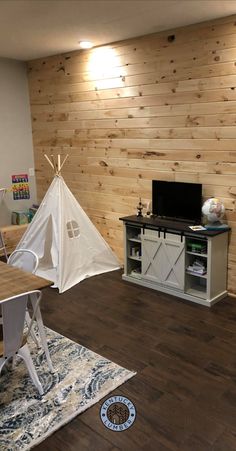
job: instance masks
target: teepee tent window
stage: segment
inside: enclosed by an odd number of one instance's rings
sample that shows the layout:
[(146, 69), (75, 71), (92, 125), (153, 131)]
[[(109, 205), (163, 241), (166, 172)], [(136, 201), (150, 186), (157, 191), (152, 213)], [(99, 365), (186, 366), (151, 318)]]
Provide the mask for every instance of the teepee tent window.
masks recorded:
[(75, 238), (79, 236), (80, 232), (78, 223), (76, 221), (72, 220), (67, 222), (67, 230), (69, 238)]
[(67, 186), (61, 175), (61, 170), (66, 160), (66, 156), (61, 165), (61, 159), (58, 155), (57, 165), (53, 157), (51, 159), (45, 155), (50, 165), (54, 170), (55, 176), (38, 210), (19, 243), (17, 248), (29, 249), (35, 252), (39, 258), (39, 264), (36, 274), (40, 276), (53, 281), (55, 287), (58, 287), (60, 293), (65, 291), (86, 278), (91, 276), (118, 269), (120, 266), (117, 258), (84, 211)]

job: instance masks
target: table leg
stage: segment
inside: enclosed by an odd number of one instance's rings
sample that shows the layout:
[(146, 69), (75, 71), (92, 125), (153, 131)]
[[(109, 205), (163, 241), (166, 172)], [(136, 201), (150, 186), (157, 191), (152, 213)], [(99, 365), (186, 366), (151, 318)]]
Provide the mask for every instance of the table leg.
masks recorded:
[[(47, 340), (43, 323), (40, 307), (37, 310), (35, 318), (38, 326), (38, 329), (42, 347), (43, 347), (48, 365), (51, 372), (54, 372), (53, 366), (51, 360), (47, 344)], [(33, 309), (35, 306), (37, 301), (37, 297), (33, 296), (35, 295), (33, 294), (30, 295), (30, 299)]]

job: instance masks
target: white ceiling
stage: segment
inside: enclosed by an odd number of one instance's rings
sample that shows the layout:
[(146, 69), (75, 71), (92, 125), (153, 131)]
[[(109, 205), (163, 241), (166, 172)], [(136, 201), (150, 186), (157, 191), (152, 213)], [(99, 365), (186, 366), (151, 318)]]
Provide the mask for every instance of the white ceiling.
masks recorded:
[(22, 60), (28, 60), (70, 51), (78, 49), (78, 40), (91, 40), (96, 45), (101, 45), (133, 37), (156, 32), (220, 17), (236, 14), (236, 0), (0, 0), (0, 57), (4, 57)]

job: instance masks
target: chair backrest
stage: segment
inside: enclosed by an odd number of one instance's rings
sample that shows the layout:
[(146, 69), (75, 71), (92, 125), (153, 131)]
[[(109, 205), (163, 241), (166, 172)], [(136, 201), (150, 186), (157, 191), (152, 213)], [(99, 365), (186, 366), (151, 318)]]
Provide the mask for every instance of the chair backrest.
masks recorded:
[(0, 231), (0, 251), (3, 251), (6, 259), (6, 261), (8, 261), (7, 252), (3, 237), (1, 230)]
[(33, 313), (27, 336), (29, 335), (35, 316), (37, 310), (42, 296), (40, 290), (36, 290), (24, 293), (19, 295), (8, 298), (0, 302), (2, 312), (3, 326), (3, 357), (8, 357), (12, 356), (21, 348), (22, 344), (24, 327), (25, 317), (28, 299), (29, 295), (33, 295), (37, 296), (37, 301)]
[(9, 257), (7, 262), (9, 265), (17, 267), (23, 270), (31, 273), (35, 273), (37, 269), (39, 262), (38, 256), (37, 255), (34, 251), (27, 249), (18, 249), (14, 251), (13, 251), (11, 255)]
[(6, 189), (4, 188), (0, 188), (0, 205), (5, 195), (6, 191)]
[[(0, 232), (0, 251), (3, 251), (6, 259), (7, 261), (7, 253), (5, 245), (1, 231)], [(0, 206), (1, 204), (6, 192), (6, 189), (4, 188), (0, 188)]]

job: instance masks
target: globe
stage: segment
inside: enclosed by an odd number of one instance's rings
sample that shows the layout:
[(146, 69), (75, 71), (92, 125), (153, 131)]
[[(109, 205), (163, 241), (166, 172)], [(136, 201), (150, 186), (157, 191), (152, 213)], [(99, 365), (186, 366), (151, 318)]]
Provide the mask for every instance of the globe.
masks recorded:
[(209, 224), (212, 224), (219, 223), (223, 216), (225, 211), (224, 205), (222, 203), (218, 198), (211, 198), (207, 200), (203, 204), (202, 208), (202, 212), (206, 217), (208, 221)]

